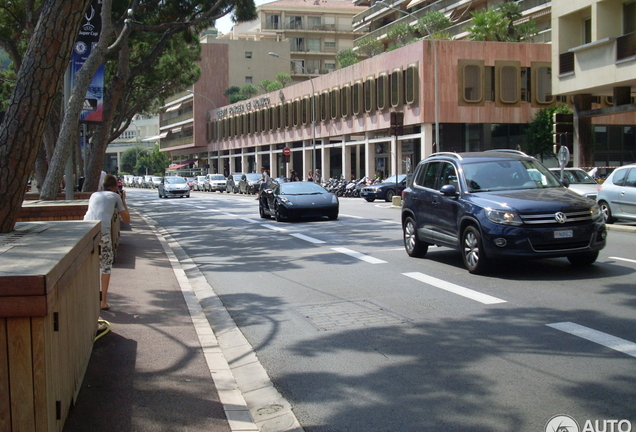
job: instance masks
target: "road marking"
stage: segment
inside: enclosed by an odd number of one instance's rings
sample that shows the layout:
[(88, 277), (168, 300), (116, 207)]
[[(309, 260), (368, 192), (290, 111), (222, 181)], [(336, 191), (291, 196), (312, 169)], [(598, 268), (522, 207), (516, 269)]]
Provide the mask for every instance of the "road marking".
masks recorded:
[(326, 242), (312, 237), (297, 233), (292, 233), (291, 236), (293, 236), (302, 240), (315, 244), (321, 244)]
[(613, 259), (617, 260), (624, 261), (632, 263), (636, 263), (636, 260), (629, 259), (617, 257), (609, 257), (609, 259)]
[(546, 324), (547, 326), (576, 336), (626, 354), (633, 357), (636, 357), (636, 343), (631, 342), (599, 331), (570, 322), (562, 322), (560, 323)]
[(484, 304), (493, 304), (506, 303), (506, 301), (501, 299), (466, 288), (440, 279), (417, 272), (412, 272), (410, 273), (403, 273), (403, 275), (458, 295), (477, 301)]
[(386, 261), (375, 258), (346, 248), (340, 247), (335, 248), (330, 248), (333, 250), (350, 256), (372, 264), (376, 264), (387, 263)]
[(241, 220), (251, 223), (260, 223), (260, 220), (257, 220), (249, 218), (240, 218)]
[(287, 230), (288, 229), (278, 227), (270, 224), (261, 224), (262, 227), (272, 230), (282, 232), (286, 232)]
[(361, 216), (349, 215), (345, 214), (341, 214), (338, 216), (342, 217), (342, 216), (351, 218), (360, 219), (365, 219), (365, 218)]

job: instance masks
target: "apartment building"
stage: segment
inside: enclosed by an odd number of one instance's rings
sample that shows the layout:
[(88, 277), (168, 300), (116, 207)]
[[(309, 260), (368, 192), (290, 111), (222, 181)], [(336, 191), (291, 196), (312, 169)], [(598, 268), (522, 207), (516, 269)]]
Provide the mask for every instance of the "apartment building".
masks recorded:
[[(636, 0), (559, 0), (552, 3), (552, 60), (553, 68), (552, 87), (555, 94), (567, 96), (575, 111), (575, 141), (586, 147), (594, 147), (594, 165), (612, 167), (636, 161)], [(575, 147), (575, 164), (586, 155), (577, 156)]]
[[(335, 55), (342, 50), (354, 47), (353, 40), (365, 34), (365, 30), (354, 30), (352, 23), (353, 17), (365, 10), (364, 6), (357, 6), (347, 0), (278, 0), (257, 7), (258, 19), (254, 21), (235, 25), (230, 33), (221, 37), (221, 39), (262, 41), (267, 40), (287, 41), (289, 56), (295, 63), (290, 63), (289, 72), (295, 82), (306, 80), (308, 76), (316, 76), (334, 71), (337, 67)], [(287, 72), (284, 67), (280, 70)]]
[[(368, 9), (355, 16), (353, 20), (353, 28), (357, 31), (368, 31), (368, 36), (383, 39), (392, 26), (398, 23), (408, 23), (414, 26), (418, 19), (433, 11), (438, 11), (446, 15), (450, 20), (452, 24), (447, 30), (453, 40), (467, 40), (468, 34), (465, 27), (471, 24), (472, 17), (471, 13), (482, 9), (495, 7), (500, 4), (502, 0), (383, 0), (354, 0), (354, 4), (368, 7)], [(551, 0), (517, 0), (522, 17), (514, 23), (520, 24), (533, 19), (538, 32), (531, 42), (538, 43), (547, 43), (551, 42), (550, 17)]]

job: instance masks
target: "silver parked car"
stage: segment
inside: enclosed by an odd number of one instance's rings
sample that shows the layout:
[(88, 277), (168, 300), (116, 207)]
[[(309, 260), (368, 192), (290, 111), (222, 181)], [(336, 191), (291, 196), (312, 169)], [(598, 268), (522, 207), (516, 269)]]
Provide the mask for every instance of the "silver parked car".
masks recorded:
[(209, 190), (209, 184), (206, 178), (206, 176), (200, 175), (195, 177), (193, 189), (196, 191), (205, 191)]
[(170, 176), (168, 177), (164, 177), (158, 188), (158, 192), (159, 198), (167, 198), (173, 196), (177, 196), (189, 198), (190, 196), (190, 187), (185, 178), (178, 176)]
[(622, 219), (636, 221), (636, 164), (623, 166), (615, 169), (600, 186), (598, 191), (597, 200), (603, 214), (607, 223), (613, 223), (618, 219)]
[(217, 191), (223, 193), (226, 189), (226, 178), (221, 174), (209, 174), (206, 176), (209, 186), (209, 190), (213, 192)]
[[(595, 200), (598, 191), (599, 185), (586, 171), (580, 168), (564, 168), (564, 179), (567, 183), (569, 189), (581, 195), (589, 198)], [(550, 170), (560, 179), (560, 168), (550, 168)]]

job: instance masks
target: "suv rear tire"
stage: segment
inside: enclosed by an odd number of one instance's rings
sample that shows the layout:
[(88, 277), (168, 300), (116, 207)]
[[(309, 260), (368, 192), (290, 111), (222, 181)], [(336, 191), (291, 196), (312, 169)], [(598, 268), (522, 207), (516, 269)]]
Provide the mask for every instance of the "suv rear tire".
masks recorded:
[(490, 261), (487, 257), (484, 251), (483, 244), (480, 232), (475, 226), (469, 225), (463, 230), (461, 238), (461, 246), (462, 256), (465, 266), (471, 274), (484, 274), (488, 269), (490, 265)]
[(417, 230), (415, 222), (412, 217), (407, 217), (403, 225), (403, 237), (405, 249), (408, 255), (412, 257), (423, 257), (427, 253), (429, 244), (418, 239), (417, 234)]

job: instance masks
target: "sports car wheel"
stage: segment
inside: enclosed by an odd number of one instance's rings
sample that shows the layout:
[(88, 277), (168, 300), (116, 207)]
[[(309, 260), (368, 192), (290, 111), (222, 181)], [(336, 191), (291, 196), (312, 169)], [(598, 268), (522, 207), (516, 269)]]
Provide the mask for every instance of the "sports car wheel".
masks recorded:
[(277, 222), (281, 222), (283, 219), (282, 215), (278, 206), (275, 209), (275, 219)]
[(266, 219), (270, 219), (270, 217), (265, 211), (262, 205), (259, 205), (259, 213), (261, 218)]

